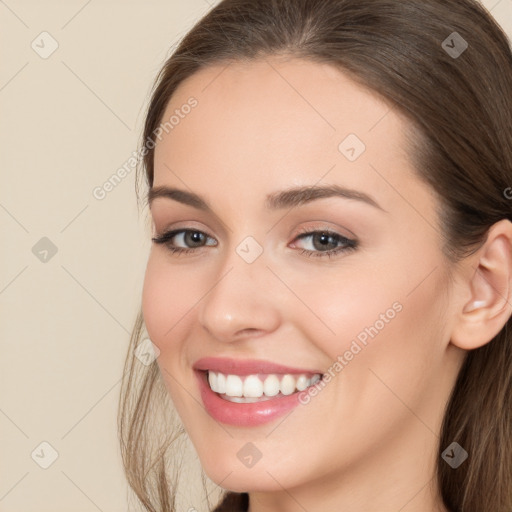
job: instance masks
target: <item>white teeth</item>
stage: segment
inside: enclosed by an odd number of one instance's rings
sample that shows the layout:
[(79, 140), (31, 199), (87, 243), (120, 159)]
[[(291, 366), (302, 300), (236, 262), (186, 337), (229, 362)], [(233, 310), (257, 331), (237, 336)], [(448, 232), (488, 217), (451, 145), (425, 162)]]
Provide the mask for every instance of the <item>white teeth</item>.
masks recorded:
[(279, 378), (275, 375), (270, 375), (266, 377), (263, 386), (263, 391), (266, 396), (272, 397), (277, 395), (280, 391), (280, 385)]
[(291, 375), (289, 374), (285, 374), (287, 375), (284, 375), (281, 381), (280, 388), (283, 395), (288, 395), (292, 394), (295, 390), (296, 386), (296, 382), (295, 378)]
[(226, 378), (224, 374), (218, 373), (217, 376), (217, 384), (216, 389), (218, 389), (218, 392), (224, 394), (222, 393), (226, 393)]
[(211, 390), (218, 389), (217, 380), (218, 382), (217, 375), (215, 372), (209, 371), (208, 374), (208, 380)]
[(226, 395), (222, 397), (228, 401), (238, 403), (253, 403), (261, 401), (269, 400), (272, 398), (266, 397), (259, 398), (243, 397), (230, 397)]
[(235, 375), (227, 375), (226, 378), (225, 388), (225, 392), (228, 396), (237, 397), (243, 397), (243, 384), (242, 380), (239, 376)]
[(308, 379), (303, 375), (302, 375), (297, 379), (296, 388), (297, 386), (297, 390), (302, 391), (308, 387), (309, 386)]
[(208, 371), (208, 381), (211, 389), (215, 392), (224, 395), (224, 398), (234, 402), (242, 403), (260, 401), (257, 399), (263, 399), (281, 394), (286, 396), (292, 394), (297, 391), (302, 391), (322, 379), (320, 374), (316, 374), (309, 378), (304, 375), (295, 376), (291, 374), (280, 375), (278, 374), (269, 374), (265, 376), (260, 376), (255, 374), (244, 377), (230, 374), (228, 375), (218, 372)]
[(257, 375), (251, 375), (245, 378), (243, 385), (243, 397), (257, 398), (261, 397), (263, 393), (263, 384)]

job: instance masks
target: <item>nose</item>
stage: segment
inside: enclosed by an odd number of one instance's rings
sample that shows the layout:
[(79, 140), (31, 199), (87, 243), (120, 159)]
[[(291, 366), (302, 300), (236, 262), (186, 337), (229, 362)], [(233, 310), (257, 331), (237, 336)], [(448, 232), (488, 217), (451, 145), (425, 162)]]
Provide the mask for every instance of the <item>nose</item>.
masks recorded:
[(199, 305), (199, 322), (211, 337), (223, 342), (235, 341), (245, 337), (258, 336), (272, 332), (279, 327), (281, 320), (281, 313), (279, 305), (284, 303), (281, 299), (277, 281), (272, 272), (268, 269), (262, 256), (252, 263), (247, 263), (233, 251), (232, 256), (225, 261), (220, 270), (215, 276), (209, 291)]

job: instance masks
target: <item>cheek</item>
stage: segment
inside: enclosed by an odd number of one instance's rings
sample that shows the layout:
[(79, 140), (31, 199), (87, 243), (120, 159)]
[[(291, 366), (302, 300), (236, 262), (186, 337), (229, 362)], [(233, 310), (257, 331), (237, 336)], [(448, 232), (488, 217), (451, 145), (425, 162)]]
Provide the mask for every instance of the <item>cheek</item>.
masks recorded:
[(360, 366), (356, 361), (368, 368), (370, 363), (395, 368), (399, 362), (409, 358), (406, 366), (415, 364), (423, 368), (429, 359), (441, 355), (441, 344), (443, 336), (443, 312), (446, 308), (445, 290), (446, 283), (439, 269), (429, 275), (436, 265), (425, 262), (422, 266), (401, 257), (399, 265), (391, 260), (371, 271), (369, 265), (364, 272), (349, 268), (327, 275), (318, 274), (314, 280), (309, 274), (308, 279), (295, 278), (293, 286), (297, 296), (303, 299), (308, 308), (298, 303), (294, 314), (293, 308), (287, 308), (287, 313), (293, 316), (296, 325), (301, 325), (306, 337), (325, 353), (333, 363), (341, 356), (352, 366)]
[[(385, 271), (357, 272), (357, 270), (339, 272), (338, 277), (322, 279), (318, 276), (315, 286), (306, 280), (295, 280), (297, 295), (301, 296), (322, 321), (301, 307), (294, 317), (295, 325), (300, 325), (308, 340), (328, 356), (326, 370), (331, 377), (319, 399), (312, 397), (312, 403), (326, 414), (336, 418), (333, 428), (326, 436), (335, 435), (336, 428), (342, 428), (346, 439), (357, 439), (363, 436), (370, 444), (379, 442), (383, 436), (393, 437), (400, 425), (408, 425), (416, 420), (409, 410), (425, 411), (424, 418), (435, 418), (429, 404), (429, 394), (441, 375), (443, 352), (443, 330), (442, 313), (447, 304), (444, 295), (446, 281), (439, 270), (425, 278), (435, 266), (426, 262), (421, 266), (412, 261), (397, 258), (399, 264), (388, 260), (382, 267)], [(356, 445), (340, 441), (340, 451), (344, 452), (347, 460), (360, 455)], [(375, 417), (379, 418), (380, 431), (376, 431), (373, 426)], [(352, 418), (348, 424), (343, 418)]]
[(350, 349), (353, 339), (360, 339), (362, 346), (369, 337), (366, 330), (376, 323), (379, 331), (387, 328), (388, 323), (383, 323), (382, 316), (390, 323), (399, 315), (396, 310), (400, 308), (396, 279), (392, 285), (385, 281), (390, 278), (388, 273), (363, 272), (352, 265), (340, 266), (341, 268), (325, 271), (298, 273), (288, 278), (295, 294), (303, 303), (290, 299), (289, 306), (285, 306), (287, 316), (293, 318), (292, 322), (303, 330), (306, 338), (312, 341), (333, 361), (341, 354)]
[[(192, 313), (191, 309), (198, 299), (199, 291), (194, 289), (197, 284), (196, 280), (191, 280), (188, 274), (171, 266), (164, 255), (152, 250), (147, 263), (142, 294), (142, 310), (146, 329), (150, 339), (158, 348), (160, 352), (157, 362), (166, 387), (172, 401), (182, 418), (187, 418), (188, 414), (183, 399), (187, 397), (183, 395), (182, 386), (191, 384), (185, 384), (181, 379), (184, 354), (183, 345), (190, 331), (188, 319)], [(182, 385), (175, 385), (179, 381)]]
[(187, 325), (187, 314), (191, 314), (191, 309), (198, 300), (201, 292), (198, 288), (198, 281), (190, 278), (189, 274), (171, 266), (166, 260), (165, 256), (152, 251), (149, 257), (145, 274), (142, 296), (142, 310), (147, 331), (152, 341), (160, 350), (162, 354), (166, 353), (176, 340), (183, 339), (183, 333)]
[[(339, 346), (330, 353), (333, 360), (342, 354), (341, 383), (352, 399), (349, 410), (357, 410), (358, 404), (365, 403), (369, 406), (364, 414), (371, 410), (380, 417), (383, 424), (391, 425), (401, 417), (405, 419), (409, 414), (408, 409), (403, 407), (404, 402), (415, 411), (427, 406), (428, 394), (442, 374), (445, 340), (443, 314), (448, 306), (445, 293), (446, 283), (439, 269), (426, 279), (432, 268), (427, 265), (422, 268), (406, 261), (400, 268), (389, 265), (378, 281), (374, 280), (365, 293), (355, 291), (346, 304), (346, 311), (338, 316)], [(415, 276), (415, 283), (411, 286), (411, 276)]]

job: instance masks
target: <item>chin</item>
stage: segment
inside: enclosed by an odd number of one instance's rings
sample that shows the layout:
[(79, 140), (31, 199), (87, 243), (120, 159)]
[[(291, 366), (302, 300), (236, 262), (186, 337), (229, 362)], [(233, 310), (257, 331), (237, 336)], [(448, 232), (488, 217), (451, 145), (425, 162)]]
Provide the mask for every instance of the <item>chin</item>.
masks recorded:
[(226, 490), (239, 493), (246, 492), (264, 492), (281, 491), (286, 484), (284, 475), (282, 478), (273, 472), (271, 467), (264, 465), (261, 461), (251, 468), (238, 468), (234, 469), (232, 461), (223, 463), (207, 465), (202, 465), (205, 473), (215, 484)]

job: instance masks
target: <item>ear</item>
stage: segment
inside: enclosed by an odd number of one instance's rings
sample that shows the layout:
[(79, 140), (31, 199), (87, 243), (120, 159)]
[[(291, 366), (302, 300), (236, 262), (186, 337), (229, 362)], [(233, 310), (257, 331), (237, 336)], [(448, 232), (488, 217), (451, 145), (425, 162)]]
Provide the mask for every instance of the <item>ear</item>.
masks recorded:
[(463, 284), (465, 288), (463, 305), (459, 312), (452, 332), (451, 343), (460, 348), (467, 350), (479, 348), (492, 340), (502, 329), (512, 314), (512, 224), (508, 219), (503, 219), (495, 224), (489, 229), (487, 239), (481, 248), (470, 258), (467, 278)]

